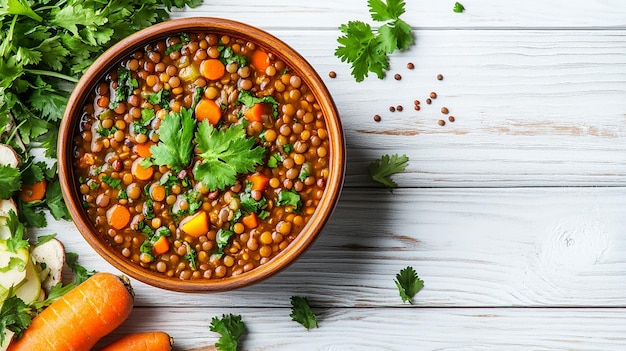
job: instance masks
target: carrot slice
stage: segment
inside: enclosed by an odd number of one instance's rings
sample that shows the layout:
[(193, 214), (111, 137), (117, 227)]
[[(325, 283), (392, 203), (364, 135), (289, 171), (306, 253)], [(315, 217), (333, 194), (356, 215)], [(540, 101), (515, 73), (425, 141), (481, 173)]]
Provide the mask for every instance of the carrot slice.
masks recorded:
[(265, 72), (266, 68), (270, 65), (270, 62), (268, 54), (263, 51), (259, 50), (257, 50), (252, 54), (251, 61), (251, 62), (255, 69), (260, 72)]
[(169, 249), (169, 242), (166, 236), (160, 236), (155, 242), (153, 245), (153, 249), (155, 253), (155, 254), (160, 255), (166, 253)]
[(44, 179), (31, 185), (23, 184), (21, 189), (19, 193), (21, 199), (25, 202), (29, 202), (42, 200), (45, 196), (46, 191), (47, 187), (47, 181)]
[(257, 172), (255, 173), (250, 175), (246, 178), (252, 183), (251, 190), (253, 190), (264, 191), (267, 186), (269, 183), (269, 178), (265, 175), (261, 173)]
[(246, 109), (244, 113), (244, 117), (250, 122), (256, 121), (257, 122), (262, 122), (263, 120), (263, 115), (265, 112), (265, 107), (263, 103), (256, 103), (250, 108)]
[(248, 215), (244, 216), (243, 216), (241, 220), (244, 226), (248, 229), (253, 229), (257, 227), (258, 227), (259, 223), (258, 216), (253, 212)]
[(157, 183), (154, 183), (150, 188), (150, 192), (151, 196), (154, 201), (164, 201), (166, 197), (166, 191), (165, 187)]
[(182, 222), (181, 225), (181, 229), (186, 233), (193, 237), (199, 237), (208, 233), (209, 228), (208, 223), (208, 217), (205, 211), (201, 211)]
[(117, 340), (100, 350), (101, 351), (168, 351), (172, 350), (173, 340), (167, 333), (159, 331), (154, 331), (150, 332), (136, 333), (127, 335)]
[(201, 62), (200, 67), (200, 72), (202, 76), (210, 80), (217, 80), (223, 77), (225, 73), (225, 66), (220, 60), (216, 59), (206, 59)]
[(147, 143), (139, 144), (135, 144), (134, 148), (134, 152), (141, 157), (146, 158), (151, 157), (152, 153), (151, 155), (150, 147), (155, 144), (148, 142)]
[(124, 205), (116, 204), (109, 209), (106, 213), (107, 221), (113, 228), (118, 229), (122, 229), (126, 227), (130, 221), (131, 216), (129, 211)]
[(131, 172), (134, 176), (136, 178), (139, 180), (148, 180), (152, 178), (153, 172), (154, 172), (153, 167), (143, 168), (143, 166), (139, 164), (142, 162), (144, 158), (140, 157), (133, 162), (133, 163), (131, 167)]
[(195, 115), (197, 120), (201, 122), (202, 120), (207, 119), (210, 124), (215, 125), (218, 123), (221, 118), (222, 112), (221, 108), (214, 100), (206, 99), (201, 99), (196, 106), (195, 111)]
[(110, 273), (99, 272), (95, 274), (61, 297), (32, 319), (32, 323), (24, 332), (21, 338), (12, 342), (7, 351), (60, 350), (88, 351), (104, 336), (111, 332), (124, 322), (131, 312), (133, 307), (133, 294), (127, 279), (116, 276)]

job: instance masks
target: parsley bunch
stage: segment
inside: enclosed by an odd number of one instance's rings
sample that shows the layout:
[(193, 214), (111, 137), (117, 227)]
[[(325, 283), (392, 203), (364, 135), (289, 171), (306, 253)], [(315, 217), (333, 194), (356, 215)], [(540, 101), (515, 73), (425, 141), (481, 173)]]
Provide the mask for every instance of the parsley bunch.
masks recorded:
[(227, 314), (223, 314), (221, 318), (217, 317), (213, 317), (211, 322), (210, 329), (211, 331), (219, 333), (220, 337), (218, 341), (215, 345), (218, 351), (237, 351), (238, 342), (246, 329), (245, 325), (240, 315)]
[(339, 45), (334, 54), (344, 62), (351, 63), (353, 77), (359, 82), (364, 80), (370, 72), (374, 73), (381, 79), (385, 76), (385, 71), (389, 69), (388, 55), (392, 54), (396, 49), (405, 50), (414, 42), (411, 32), (411, 27), (406, 22), (399, 18), (405, 11), (405, 0), (368, 0), (369, 10), (372, 20), (383, 23), (376, 31), (367, 23), (360, 21), (350, 21), (346, 24), (342, 24), (339, 28), (344, 35), (337, 39)]

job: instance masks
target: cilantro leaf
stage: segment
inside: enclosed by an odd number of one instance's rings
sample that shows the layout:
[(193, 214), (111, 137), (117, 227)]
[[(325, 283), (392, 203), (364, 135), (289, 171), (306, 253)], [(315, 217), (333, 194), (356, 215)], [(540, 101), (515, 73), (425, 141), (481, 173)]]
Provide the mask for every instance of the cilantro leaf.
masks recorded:
[(61, 219), (70, 220), (71, 216), (63, 198), (61, 188), (59, 180), (49, 183), (46, 193), (46, 204), (49, 210), (53, 217), (57, 220)]
[(129, 97), (133, 90), (139, 86), (137, 79), (132, 77), (131, 71), (127, 69), (119, 68), (117, 74), (118, 72), (118, 80), (117, 78), (118, 85), (114, 92), (114, 98), (111, 98), (109, 105), (109, 109), (115, 109), (118, 103), (125, 101)]
[(16, 168), (12, 167), (8, 165), (0, 165), (0, 199), (7, 199), (11, 197), (13, 193), (21, 188), (20, 171)]
[(351, 63), (352, 73), (357, 82), (363, 81), (370, 73), (375, 73), (380, 79), (384, 78), (386, 72), (389, 68), (388, 56), (396, 50), (406, 50), (414, 42), (411, 32), (411, 27), (399, 17), (405, 13), (405, 0), (368, 0), (368, 5), (372, 19), (378, 22), (384, 22), (375, 32), (368, 23), (360, 21), (350, 21), (346, 24), (342, 24), (339, 29), (343, 35), (337, 38), (338, 46), (334, 54), (344, 62)]
[(26, 231), (24, 224), (20, 222), (17, 215), (13, 209), (11, 209), (8, 214), (6, 221), (6, 226), (9, 230), (10, 234), (10, 238), (6, 239), (7, 249), (12, 252), (17, 253), (18, 249), (29, 248), (28, 240), (24, 239)]
[(15, 333), (15, 337), (19, 338), (27, 327), (30, 325), (32, 318), (32, 309), (22, 300), (13, 294), (11, 289), (9, 289), (9, 297), (4, 301), (0, 310), (0, 344), (4, 344), (5, 335), (4, 330), (7, 329)]
[(390, 176), (397, 173), (402, 172), (406, 169), (409, 159), (406, 155), (399, 156), (395, 154), (391, 156), (387, 155), (380, 156), (382, 157), (369, 164), (369, 172), (372, 179), (388, 187), (390, 191), (398, 185), (391, 179)]
[(318, 327), (317, 319), (310, 307), (308, 301), (306, 297), (292, 296), (291, 301), (292, 308), (290, 316), (292, 320), (297, 322), (304, 326), (308, 330), (314, 327)]
[(75, 275), (75, 284), (78, 285), (86, 280), (97, 272), (95, 270), (89, 271), (84, 267), (78, 263), (78, 254), (71, 252), (66, 252), (66, 262)]
[(236, 183), (238, 174), (252, 172), (256, 165), (262, 164), (266, 149), (261, 146), (255, 146), (255, 138), (247, 136), (244, 126), (240, 124), (232, 125), (225, 129), (220, 130), (216, 129), (205, 120), (200, 123), (196, 135), (197, 146), (200, 151), (201, 163), (193, 169), (195, 177), (211, 191), (224, 188)]
[(192, 141), (196, 125), (196, 122), (192, 115), (193, 111), (184, 107), (178, 112), (172, 112), (163, 119), (158, 130), (159, 136), (159, 144), (151, 146), (150, 150), (152, 154), (152, 159), (141, 165), (146, 166), (150, 164), (154, 164), (160, 166), (165, 165), (178, 172), (185, 168), (190, 162), (194, 145)]
[(302, 205), (302, 201), (300, 195), (294, 190), (288, 190), (282, 189), (278, 194), (278, 196), (276, 204), (280, 206), (293, 206), (295, 212), (299, 211)]
[(415, 295), (423, 288), (424, 284), (423, 280), (420, 279), (417, 274), (413, 267), (409, 266), (403, 269), (396, 275), (396, 279), (394, 281), (399, 291), (400, 296), (403, 302), (408, 302), (412, 304), (412, 300)]
[(245, 330), (245, 325), (240, 315), (227, 314), (223, 314), (221, 319), (217, 317), (213, 317), (211, 322), (210, 329), (211, 331), (219, 333), (220, 337), (215, 346), (220, 351), (237, 351), (238, 342)]
[(456, 13), (461, 13), (465, 11), (465, 10), (464, 6), (460, 3), (459, 2), (455, 2), (453, 10)]
[(273, 117), (276, 118), (278, 117), (278, 107), (279, 103), (275, 98), (269, 95), (258, 97), (253, 95), (249, 91), (243, 90), (239, 93), (237, 100), (237, 106), (242, 104), (249, 108), (253, 106), (258, 103), (267, 103), (272, 105), (273, 109)]
[(231, 231), (222, 229), (219, 229), (216, 235), (216, 242), (218, 246), (217, 255), (221, 256), (222, 254), (223, 256), (223, 250), (228, 244), (230, 240), (230, 238), (235, 234)]

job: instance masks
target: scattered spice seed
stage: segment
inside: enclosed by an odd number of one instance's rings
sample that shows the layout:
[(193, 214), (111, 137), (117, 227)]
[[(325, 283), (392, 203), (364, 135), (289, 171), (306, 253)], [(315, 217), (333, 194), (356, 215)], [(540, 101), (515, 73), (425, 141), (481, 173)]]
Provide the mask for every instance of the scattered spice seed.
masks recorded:
[(374, 115), (374, 121), (379, 122), (381, 121), (381, 116), (377, 114), (378, 115)]
[(432, 99), (436, 99), (437, 98), (437, 94), (435, 92), (431, 92), (430, 94), (430, 98)]
[(443, 81), (443, 75), (442, 74), (438, 74), (437, 77), (437, 79), (441, 81), (442, 79)]
[(407, 68), (411, 70), (414, 69), (415, 66), (414, 65), (412, 62), (408, 62), (407, 64)]
[(429, 98), (427, 98), (426, 101), (427, 104), (431, 104), (432, 100)]
[(337, 75), (335, 71), (330, 71), (329, 73), (329, 77), (332, 78), (336, 78)]
[(453, 116), (449, 116), (448, 119), (450, 122), (454, 122), (455, 121), (455, 117)]
[(415, 105), (414, 108), (417, 112), (418, 111), (421, 109), (419, 105)]
[(403, 111), (403, 106), (402, 105), (398, 105), (396, 108), (397, 111)]
[(420, 103), (420, 101), (419, 100), (415, 100), (414, 103), (415, 105), (419, 105)]
[(396, 73), (394, 76), (395, 81), (396, 80), (400, 80), (402, 79), (401, 75)]
[(439, 120), (438, 123), (440, 126), (444, 126), (445, 125), (445, 121), (443, 120)]
[(389, 109), (390, 112), (395, 112), (395, 110), (396, 110), (394, 106), (390, 106)]
[(442, 106), (441, 111), (443, 114), (448, 114), (449, 112), (448, 108), (447, 107), (443, 107)]

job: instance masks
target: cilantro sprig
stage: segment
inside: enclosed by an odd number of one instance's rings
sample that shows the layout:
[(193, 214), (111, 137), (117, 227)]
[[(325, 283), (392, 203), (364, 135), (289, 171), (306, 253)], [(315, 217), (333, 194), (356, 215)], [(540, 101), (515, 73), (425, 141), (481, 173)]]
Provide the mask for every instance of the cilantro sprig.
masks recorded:
[(459, 2), (455, 2), (453, 9), (454, 12), (457, 13), (463, 13), (465, 10), (464, 6), (460, 3)]
[(413, 267), (409, 266), (403, 269), (396, 275), (396, 279), (394, 281), (398, 289), (401, 298), (403, 302), (408, 302), (413, 305), (413, 299), (416, 294), (423, 288), (424, 284), (423, 280), (420, 279)]
[(144, 159), (141, 164), (142, 167), (146, 168), (152, 165), (167, 166), (178, 173), (190, 163), (194, 146), (192, 142), (196, 126), (196, 121), (193, 117), (193, 110), (182, 107), (180, 112), (172, 112), (164, 118), (158, 130), (159, 136), (159, 144), (151, 146), (150, 150), (152, 155), (150, 159)]
[(223, 189), (236, 183), (238, 174), (252, 172), (256, 165), (262, 164), (266, 151), (264, 147), (255, 145), (255, 139), (247, 136), (246, 132), (242, 124), (231, 125), (224, 129), (216, 129), (204, 119), (199, 125), (196, 134), (197, 148), (201, 151), (200, 156), (202, 161), (193, 170), (195, 177), (209, 190)]
[(317, 318), (313, 312), (310, 306), (306, 297), (296, 296), (292, 296), (290, 301), (291, 301), (292, 308), (290, 316), (292, 320), (299, 323), (308, 330), (314, 327), (317, 328), (318, 326)]
[(370, 73), (375, 73), (380, 79), (384, 78), (386, 72), (389, 68), (388, 56), (397, 50), (407, 50), (414, 42), (410, 25), (399, 18), (405, 11), (405, 0), (368, 0), (369, 10), (372, 20), (384, 23), (375, 30), (367, 23), (360, 21), (350, 21), (346, 24), (342, 24), (339, 28), (343, 35), (336, 40), (339, 44), (334, 54), (344, 62), (350, 63), (352, 68), (351, 73), (357, 82), (363, 81)]
[(245, 325), (240, 315), (227, 314), (223, 314), (221, 318), (217, 317), (213, 317), (211, 322), (210, 329), (211, 331), (219, 333), (220, 337), (215, 344), (216, 348), (220, 351), (236, 351), (239, 340), (245, 331), (246, 329)]
[(406, 169), (409, 159), (406, 155), (400, 155), (395, 154), (393, 155), (382, 155), (381, 157), (368, 165), (369, 172), (372, 179), (386, 186), (391, 191), (398, 185), (390, 177), (391, 175), (402, 172)]
[(19, 169), (13, 167), (9, 165), (0, 165), (0, 199), (8, 199), (13, 193), (21, 188), (21, 175)]

